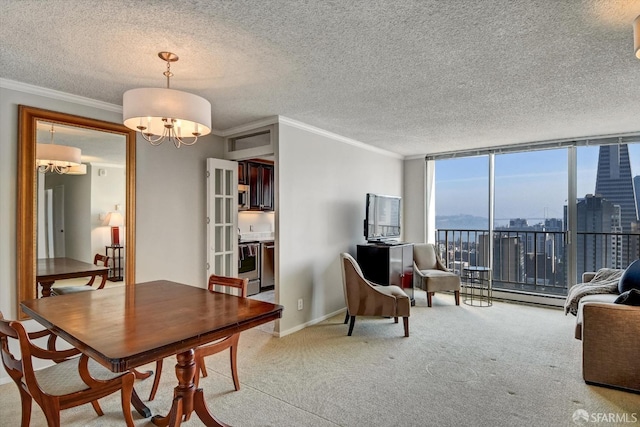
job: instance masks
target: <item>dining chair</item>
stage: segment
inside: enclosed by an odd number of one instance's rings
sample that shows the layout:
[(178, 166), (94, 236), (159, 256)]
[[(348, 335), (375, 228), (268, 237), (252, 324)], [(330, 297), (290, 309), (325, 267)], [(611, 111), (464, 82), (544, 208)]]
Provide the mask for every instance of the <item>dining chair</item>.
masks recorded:
[(393, 317), (395, 322), (398, 323), (398, 317), (402, 317), (404, 326), (404, 336), (409, 337), (410, 298), (400, 287), (394, 285), (388, 286), (376, 285), (366, 279), (356, 260), (349, 253), (342, 253), (341, 257), (343, 282), (347, 311), (344, 324), (351, 318), (347, 336), (351, 336), (354, 328), (356, 316), (370, 316)]
[[(194, 350), (194, 356), (196, 364), (195, 376), (194, 378), (195, 388), (198, 388), (200, 374), (201, 372), (203, 377), (207, 377), (206, 367), (204, 361), (204, 357), (218, 353), (230, 348), (230, 358), (231, 370), (234, 386), (236, 391), (240, 390), (240, 384), (237, 371), (237, 355), (240, 333), (235, 333), (231, 335), (209, 344), (198, 347)], [(247, 296), (248, 279), (244, 279), (224, 276), (210, 275), (208, 282), (208, 290), (212, 292), (216, 292), (215, 287), (218, 286), (234, 289), (238, 289), (241, 297), (246, 298)], [(153, 385), (149, 397), (149, 401), (154, 399), (160, 380), (163, 363), (163, 359), (156, 361), (156, 371)]]
[[(16, 384), (20, 393), (22, 412), (21, 427), (28, 427), (30, 423), (32, 400), (36, 401), (44, 413), (49, 427), (60, 427), (60, 411), (90, 402), (98, 416), (104, 415), (97, 399), (110, 395), (117, 391), (121, 391), (121, 403), (126, 425), (130, 427), (134, 426), (131, 409), (134, 379), (134, 374), (130, 372), (114, 373), (103, 367), (74, 348), (66, 350), (55, 350), (55, 336), (48, 330), (28, 333), (20, 322), (6, 320), (0, 311), (0, 335), (2, 362), (6, 371)], [(21, 359), (16, 359), (10, 348), (9, 340), (17, 340)], [(55, 363), (42, 369), (34, 370), (35, 359), (40, 359)], [(32, 340), (49, 336), (46, 348), (36, 345)], [(134, 398), (139, 399), (136, 394)]]
[[(103, 275), (101, 282), (97, 288), (94, 288), (93, 285), (96, 278), (95, 274), (86, 285), (82, 286), (69, 286), (55, 287), (51, 289), (52, 295), (63, 295), (80, 292), (97, 290), (98, 289), (103, 289), (106, 283), (107, 275)], [(101, 266), (108, 267), (109, 265), (110, 257), (99, 254), (95, 254), (93, 264), (97, 266)]]

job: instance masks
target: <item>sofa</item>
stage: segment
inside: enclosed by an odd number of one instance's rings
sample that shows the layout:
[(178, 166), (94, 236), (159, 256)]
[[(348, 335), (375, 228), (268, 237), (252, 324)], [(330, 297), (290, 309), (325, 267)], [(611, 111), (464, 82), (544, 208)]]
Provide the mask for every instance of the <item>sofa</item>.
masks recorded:
[[(579, 300), (576, 321), (575, 338), (582, 341), (583, 353), (583, 378), (586, 383), (640, 393), (640, 306), (628, 305), (613, 303), (620, 295), (616, 292), (584, 296)], [(592, 272), (583, 274), (583, 283), (589, 283), (597, 274)]]

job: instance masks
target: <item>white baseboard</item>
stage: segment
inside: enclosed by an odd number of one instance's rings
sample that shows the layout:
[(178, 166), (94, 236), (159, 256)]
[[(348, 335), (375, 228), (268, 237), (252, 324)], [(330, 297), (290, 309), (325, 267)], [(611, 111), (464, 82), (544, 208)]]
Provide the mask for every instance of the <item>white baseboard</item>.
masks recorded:
[(303, 324), (298, 325), (292, 328), (285, 331), (281, 331), (278, 333), (274, 332), (274, 336), (278, 337), (280, 338), (296, 332), (301, 330), (309, 326), (311, 326), (321, 322), (327, 319), (335, 316), (346, 311), (346, 307), (341, 309), (340, 309), (316, 319), (314, 319)]

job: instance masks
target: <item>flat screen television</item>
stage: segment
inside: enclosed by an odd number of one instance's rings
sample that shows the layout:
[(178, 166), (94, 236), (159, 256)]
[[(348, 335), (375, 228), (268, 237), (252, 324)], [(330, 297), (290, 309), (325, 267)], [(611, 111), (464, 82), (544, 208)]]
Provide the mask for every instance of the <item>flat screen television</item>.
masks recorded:
[(400, 238), (401, 232), (401, 198), (397, 197), (367, 193), (366, 198), (366, 215), (364, 223), (364, 235), (368, 242), (388, 242)]

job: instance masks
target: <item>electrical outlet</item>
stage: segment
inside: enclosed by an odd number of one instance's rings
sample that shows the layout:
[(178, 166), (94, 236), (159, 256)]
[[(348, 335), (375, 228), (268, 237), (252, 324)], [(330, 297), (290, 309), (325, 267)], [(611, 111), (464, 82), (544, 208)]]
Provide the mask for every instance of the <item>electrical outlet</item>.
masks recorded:
[(302, 310), (303, 308), (303, 299), (301, 298), (299, 299), (298, 300), (298, 310)]

